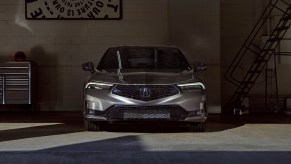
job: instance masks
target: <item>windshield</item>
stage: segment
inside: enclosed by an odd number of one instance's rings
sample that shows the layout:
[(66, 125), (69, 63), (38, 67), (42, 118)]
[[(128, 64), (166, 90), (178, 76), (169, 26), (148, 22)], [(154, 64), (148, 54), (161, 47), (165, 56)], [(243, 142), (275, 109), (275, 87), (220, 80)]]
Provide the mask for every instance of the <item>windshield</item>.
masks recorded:
[(107, 50), (107, 51), (101, 60), (97, 68), (98, 70), (117, 69), (174, 69), (178, 69), (189, 70), (189, 65), (183, 54), (176, 48), (152, 47), (117, 47), (115, 48), (111, 48)]

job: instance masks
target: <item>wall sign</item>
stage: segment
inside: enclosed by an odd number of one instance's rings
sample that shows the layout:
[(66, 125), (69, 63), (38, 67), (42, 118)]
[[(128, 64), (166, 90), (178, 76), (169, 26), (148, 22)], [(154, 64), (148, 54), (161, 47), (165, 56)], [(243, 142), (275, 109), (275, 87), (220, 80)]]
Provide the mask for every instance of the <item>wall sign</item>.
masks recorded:
[(122, 19), (122, 0), (26, 0), (26, 19)]

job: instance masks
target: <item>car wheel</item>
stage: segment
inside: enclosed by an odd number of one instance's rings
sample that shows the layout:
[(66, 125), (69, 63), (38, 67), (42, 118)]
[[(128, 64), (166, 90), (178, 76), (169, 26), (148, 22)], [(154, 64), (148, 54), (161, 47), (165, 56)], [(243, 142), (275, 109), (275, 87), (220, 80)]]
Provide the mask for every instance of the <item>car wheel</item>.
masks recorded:
[(85, 127), (87, 131), (101, 131), (101, 125), (100, 124), (95, 122), (91, 122), (85, 119), (84, 120)]
[(196, 132), (204, 132), (206, 129), (206, 123), (204, 122), (200, 122), (202, 123), (195, 123), (191, 124), (191, 131)]

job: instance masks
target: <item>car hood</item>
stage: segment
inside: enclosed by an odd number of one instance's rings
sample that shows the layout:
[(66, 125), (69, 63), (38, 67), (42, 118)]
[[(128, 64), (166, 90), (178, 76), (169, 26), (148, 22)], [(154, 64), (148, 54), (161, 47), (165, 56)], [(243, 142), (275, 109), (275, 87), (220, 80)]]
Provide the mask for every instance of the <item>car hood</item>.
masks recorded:
[(121, 70), (120, 73), (116, 72), (98, 72), (93, 75), (90, 80), (91, 81), (102, 82), (118, 84), (172, 84), (201, 81), (201, 79), (191, 71), (185, 71), (187, 70), (181, 71), (182, 70), (172, 71), (139, 71)]

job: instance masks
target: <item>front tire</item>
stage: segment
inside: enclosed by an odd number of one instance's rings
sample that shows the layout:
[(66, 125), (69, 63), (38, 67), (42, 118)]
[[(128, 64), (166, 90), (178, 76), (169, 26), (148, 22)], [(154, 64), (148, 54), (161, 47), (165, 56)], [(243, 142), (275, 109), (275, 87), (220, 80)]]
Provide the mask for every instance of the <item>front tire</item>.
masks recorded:
[(88, 131), (101, 131), (102, 128), (100, 123), (92, 122), (89, 121), (85, 119), (84, 120), (85, 129)]
[(206, 123), (205, 122), (202, 122), (198, 123), (194, 123), (190, 125), (191, 127), (191, 131), (194, 132), (205, 132), (206, 128)]

